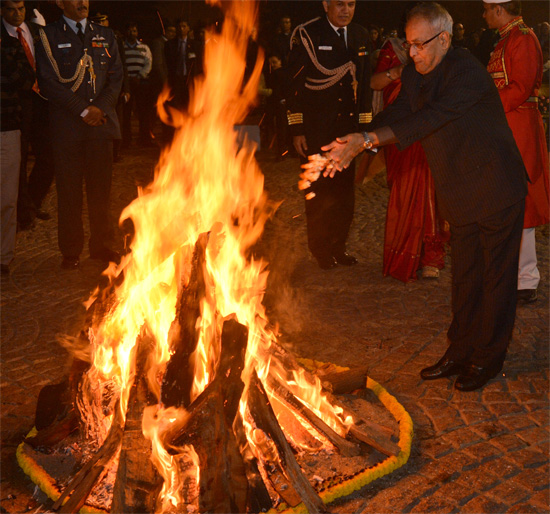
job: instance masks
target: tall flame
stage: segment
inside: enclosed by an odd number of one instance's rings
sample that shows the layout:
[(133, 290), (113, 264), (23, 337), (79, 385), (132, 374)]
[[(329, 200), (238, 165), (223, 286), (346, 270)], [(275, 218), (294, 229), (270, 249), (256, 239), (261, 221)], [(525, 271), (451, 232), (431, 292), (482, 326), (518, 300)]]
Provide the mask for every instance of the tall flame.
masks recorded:
[[(207, 298), (202, 302), (198, 345), (194, 357), (195, 369), (193, 399), (203, 390), (211, 379), (219, 349), (211, 347), (220, 319), (232, 314), (249, 329), (249, 334), (243, 381), (255, 370), (260, 378), (265, 378), (270, 364), (268, 348), (276, 336), (268, 328), (262, 301), (267, 279), (266, 264), (250, 256), (251, 248), (260, 236), (274, 206), (269, 204), (263, 190), (263, 177), (254, 158), (253, 146), (246, 144), (240, 148), (234, 126), (243, 120), (255, 101), (263, 60), (260, 52), (248, 82), (244, 84), (247, 46), (256, 23), (256, 2), (239, 0), (221, 2), (225, 16), (221, 30), (208, 32), (205, 48), (204, 76), (195, 80), (188, 113), (170, 111), (169, 116), (177, 127), (173, 143), (161, 156), (153, 183), (139, 192), (139, 197), (122, 212), (121, 220), (131, 219), (135, 230), (130, 252), (118, 268), (109, 270), (113, 283), (117, 283), (110, 309), (98, 325), (91, 327), (89, 337), (93, 344), (92, 368), (89, 375), (120, 392), (120, 408), (125, 411), (135, 371), (136, 344), (145, 331), (154, 342), (154, 353), (149, 360), (147, 372), (149, 387), (160, 399), (159, 378), (170, 358), (169, 331), (174, 318), (180, 277), (189, 277), (194, 246), (201, 234), (210, 233), (206, 254), (206, 276), (209, 281)], [(155, 462), (165, 477), (164, 508), (178, 503), (175, 467), (171, 458), (162, 447), (162, 431), (179, 415), (158, 406), (146, 413), (143, 432), (153, 441)], [(341, 430), (342, 424), (326, 400), (323, 408), (319, 385), (307, 400), (312, 407), (332, 419), (331, 425)], [(311, 385), (296, 375), (297, 388), (311, 389)], [(262, 437), (254, 436), (254, 427), (250, 427), (249, 440), (254, 447)], [(246, 400), (242, 399), (241, 412), (246, 411)], [(123, 271), (124, 281), (117, 280)], [(169, 113), (160, 112), (166, 120)], [(159, 98), (160, 105), (167, 96)]]

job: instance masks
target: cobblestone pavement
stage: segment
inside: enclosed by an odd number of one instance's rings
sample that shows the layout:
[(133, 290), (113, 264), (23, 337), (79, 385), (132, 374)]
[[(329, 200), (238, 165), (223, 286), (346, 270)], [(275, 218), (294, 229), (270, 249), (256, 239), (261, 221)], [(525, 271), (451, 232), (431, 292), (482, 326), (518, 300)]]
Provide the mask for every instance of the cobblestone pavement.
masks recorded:
[[(419, 280), (409, 285), (381, 276), (383, 232), (388, 191), (383, 174), (358, 187), (356, 213), (348, 248), (361, 262), (353, 268), (339, 267), (330, 271), (319, 270), (307, 252), (303, 201), (296, 188), (298, 163), (294, 158), (280, 162), (260, 153), (259, 158), (270, 198), (282, 202), (273, 220), (269, 222), (258, 249), (271, 264), (265, 302), (270, 320), (280, 324), (281, 342), (292, 345), (298, 355), (346, 366), (369, 363), (369, 375), (396, 396), (413, 418), (415, 433), (410, 460), (402, 469), (331, 505), (332, 512), (365, 513), (429, 512), (436, 513), (549, 513), (549, 389), (548, 226), (536, 231), (542, 278), (537, 303), (519, 307), (513, 337), (502, 374), (480, 391), (462, 393), (454, 390), (450, 379), (424, 383), (419, 377), (419, 369), (436, 361), (446, 349), (446, 330), (450, 322), (450, 262), (436, 281)], [(17, 255), (9, 277), (2, 277), (1, 289), (1, 512), (25, 512), (40, 509), (40, 496), (15, 462), (15, 449), (32, 426), (38, 391), (45, 385), (58, 382), (66, 371), (69, 356), (57, 341), (58, 334), (72, 332), (83, 312), (82, 304), (99, 280), (101, 268), (85, 254), (80, 271), (61, 271), (56, 238), (56, 197), (52, 190), (45, 205), (53, 220), (39, 221), (34, 229), (18, 234)], [(153, 149), (134, 148), (114, 169), (113, 210), (116, 214), (136, 196), (136, 186), (149, 182), (157, 159)]]

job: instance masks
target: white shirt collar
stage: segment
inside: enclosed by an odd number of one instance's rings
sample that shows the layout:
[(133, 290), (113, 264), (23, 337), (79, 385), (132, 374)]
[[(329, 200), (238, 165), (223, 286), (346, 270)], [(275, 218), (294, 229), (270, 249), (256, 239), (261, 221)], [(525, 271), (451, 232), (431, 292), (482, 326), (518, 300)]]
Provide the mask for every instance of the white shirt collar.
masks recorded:
[(346, 38), (347, 41), (347, 26), (343, 27), (338, 27), (332, 24), (328, 18), (327, 16), (327, 20), (328, 22), (337, 34), (338, 35), (339, 35), (338, 30), (341, 28), (345, 29), (344, 30), (344, 35)]
[[(64, 14), (63, 17), (65, 21), (75, 33), (78, 33), (78, 29), (76, 26), (77, 21), (67, 18)], [(82, 26), (82, 31), (85, 32), (87, 24), (87, 20), (86, 18), (81, 20), (79, 22)]]
[(32, 35), (26, 23), (24, 21), (18, 28), (6, 22), (6, 20), (2, 18), (2, 21), (7, 31), (10, 36), (18, 39), (19, 38), (17, 30), (19, 28), (21, 28), (23, 36), (27, 42), (30, 49), (34, 57), (34, 44)]

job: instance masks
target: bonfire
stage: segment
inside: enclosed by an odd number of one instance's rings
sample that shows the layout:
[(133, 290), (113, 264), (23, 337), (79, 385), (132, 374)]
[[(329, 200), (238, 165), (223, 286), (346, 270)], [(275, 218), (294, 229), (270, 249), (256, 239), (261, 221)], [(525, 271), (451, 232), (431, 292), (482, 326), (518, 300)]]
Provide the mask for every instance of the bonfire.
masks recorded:
[[(366, 387), (366, 369), (332, 370), (321, 379), (298, 363), (294, 356), (277, 342), (277, 333), (268, 321), (262, 302), (267, 278), (267, 263), (254, 257), (252, 251), (276, 206), (265, 197), (263, 177), (254, 156), (254, 145), (246, 141), (241, 145), (234, 127), (242, 122), (255, 102), (263, 60), (260, 52), (249, 80), (244, 84), (246, 48), (256, 23), (256, 3), (251, 1), (223, 2), (224, 24), (207, 34), (203, 76), (195, 81), (187, 113), (160, 110), (163, 117), (177, 127), (173, 143), (161, 156), (154, 179), (123, 212), (120, 221), (131, 220), (134, 232), (129, 251), (120, 265), (108, 268), (109, 287), (96, 291), (88, 301), (88, 319), (77, 341), (73, 341), (74, 365), (65, 382), (44, 389), (38, 401), (36, 431), (29, 435), (18, 454), (23, 467), (41, 466), (40, 484), (55, 501), (52, 510), (75, 512), (82, 508), (114, 512), (261, 512), (275, 507), (304, 505), (310, 512), (324, 512), (326, 502), (336, 496), (328, 486), (356, 479), (355, 489), (367, 481), (365, 470), (371, 468), (379, 476), (404, 463), (408, 457), (411, 426), (400, 410), (388, 428), (352, 410), (333, 393)], [(314, 463), (325, 462), (326, 474), (317, 465), (297, 461), (315, 455)], [(53, 458), (69, 467), (62, 472), (49, 462)], [(159, 107), (166, 103), (168, 90), (159, 98)]]

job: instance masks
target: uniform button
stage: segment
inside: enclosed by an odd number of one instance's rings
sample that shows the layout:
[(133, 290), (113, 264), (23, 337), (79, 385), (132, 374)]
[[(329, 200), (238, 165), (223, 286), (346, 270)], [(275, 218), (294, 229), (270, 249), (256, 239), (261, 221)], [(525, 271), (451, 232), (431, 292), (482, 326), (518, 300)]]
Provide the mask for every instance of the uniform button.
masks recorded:
[(342, 102), (342, 99), (340, 98), (337, 100), (340, 102)]

